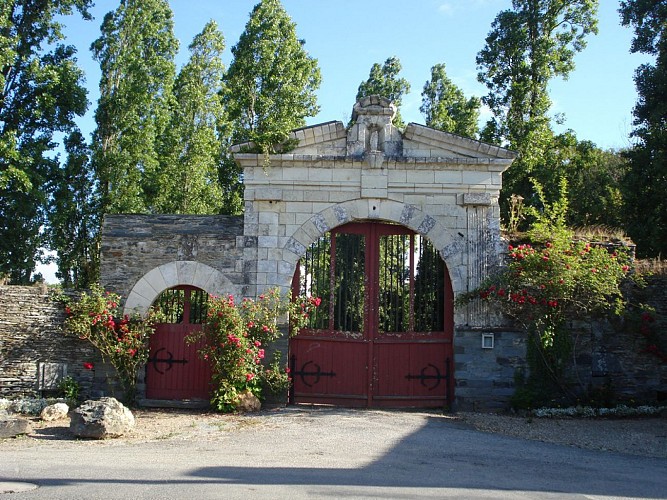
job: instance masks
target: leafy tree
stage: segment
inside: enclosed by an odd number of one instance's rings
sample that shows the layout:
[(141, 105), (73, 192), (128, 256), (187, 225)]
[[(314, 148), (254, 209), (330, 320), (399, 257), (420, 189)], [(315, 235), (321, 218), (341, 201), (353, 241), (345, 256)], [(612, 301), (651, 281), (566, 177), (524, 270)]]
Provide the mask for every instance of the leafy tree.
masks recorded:
[(28, 283), (46, 238), (42, 229), (46, 221), (46, 206), (49, 195), (47, 181), (57, 167), (57, 160), (52, 153), (56, 145), (56, 134), (67, 133), (75, 129), (74, 117), (84, 115), (88, 105), (82, 72), (76, 65), (75, 48), (61, 43), (64, 39), (60, 19), (77, 11), (85, 19), (89, 19), (90, 0), (5, 0), (0, 3), (0, 265), (0, 274), (9, 274), (12, 283)]
[(166, 0), (121, 0), (119, 7), (106, 15), (101, 27), (101, 36), (90, 46), (94, 57), (100, 64), (102, 74), (100, 82), (100, 99), (95, 115), (97, 125), (93, 139), (93, 155), (94, 167), (100, 182), (101, 213), (138, 213), (147, 211), (147, 202), (156, 188), (149, 185), (159, 164), (158, 153), (160, 140), (169, 121), (169, 112), (175, 72), (174, 57), (178, 48), (178, 42), (173, 33), (173, 14)]
[(561, 179), (566, 179), (570, 191), (577, 194), (568, 202), (567, 224), (573, 227), (586, 226), (603, 226), (607, 228), (621, 228), (625, 225), (623, 216), (625, 209), (621, 192), (622, 178), (627, 165), (619, 152), (602, 150), (590, 141), (579, 141), (571, 130), (554, 137), (553, 141), (545, 153), (545, 163), (550, 167), (536, 172), (535, 177), (544, 188), (545, 198), (553, 200), (559, 196), (557, 189)]
[(99, 253), (96, 242), (99, 225), (97, 206), (97, 189), (90, 161), (90, 151), (80, 131), (74, 131), (64, 141), (68, 158), (62, 167), (54, 172), (52, 196), (50, 201), (49, 234), (49, 247), (57, 252), (56, 262), (58, 266), (57, 276), (65, 287), (87, 288), (98, 281)]
[[(275, 147), (284, 151), (291, 146), (286, 142), (291, 130), (304, 126), (306, 117), (316, 115), (319, 111), (315, 92), (319, 88), (321, 77), (316, 59), (310, 57), (304, 48), (305, 41), (297, 38), (296, 26), (278, 0), (262, 0), (254, 8), (238, 42), (232, 49), (233, 59), (225, 79), (226, 89), (223, 95), (223, 102), (232, 127), (230, 143), (254, 142), (257, 151), (266, 155), (275, 151)], [(240, 169), (228, 153), (221, 163), (220, 176), (223, 192), (223, 212), (232, 214), (241, 212), (243, 199)]]
[(462, 91), (447, 76), (444, 64), (437, 64), (431, 68), (431, 79), (425, 83), (422, 93), (422, 105), (420, 109), (426, 119), (426, 126), (472, 138), (476, 138), (478, 134), (478, 122), (481, 103), (480, 99), (476, 97), (466, 99)]
[(627, 153), (629, 168), (623, 183), (625, 190), (624, 194), (628, 213), (628, 233), (638, 245), (639, 255), (654, 256), (667, 253), (667, 204), (665, 197), (667, 186), (667, 2), (663, 0), (628, 0), (621, 2), (622, 25), (634, 27), (635, 34), (630, 51), (654, 55), (656, 64), (645, 64), (636, 69), (635, 80), (639, 98), (633, 112), (635, 129), (632, 134), (639, 142)]
[(222, 192), (218, 176), (218, 168), (221, 161), (221, 142), (225, 139), (219, 137), (224, 125), (225, 115), (220, 95), (223, 89), (224, 65), (221, 58), (224, 47), (224, 39), (215, 22), (211, 20), (189, 46), (191, 54), (190, 61), (181, 69), (174, 86), (174, 104), (164, 144), (161, 167), (155, 174), (154, 182), (157, 188), (151, 208), (154, 212), (165, 213), (215, 214), (221, 211)]
[(316, 115), (319, 110), (315, 93), (322, 81), (316, 59), (310, 57), (304, 48), (305, 42), (296, 37), (296, 26), (278, 0), (262, 0), (254, 8), (237, 44), (232, 49), (233, 59), (226, 77), (227, 88), (223, 98), (230, 118), (234, 124), (233, 142), (253, 141), (261, 151), (269, 153), (273, 146), (285, 142), (291, 130), (304, 126), (306, 117)]
[(534, 198), (530, 179), (536, 169), (545, 168), (545, 152), (553, 140), (548, 113), (551, 103), (548, 93), (548, 84), (555, 76), (566, 78), (574, 68), (574, 55), (585, 47), (587, 35), (597, 32), (597, 0), (512, 0), (513, 9), (503, 11), (495, 18), (485, 46), (476, 58), (480, 72), (477, 79), (488, 87), (489, 93), (482, 100), (491, 109), (493, 116), (482, 133), (482, 139), (502, 144), (522, 154), (505, 175), (503, 198), (507, 198), (511, 193), (517, 193), (528, 199)]
[(395, 56), (387, 59), (382, 66), (376, 62), (371, 68), (368, 79), (360, 84), (358, 90), (356, 100), (371, 95), (379, 95), (388, 99), (394, 103), (397, 108), (397, 112), (393, 122), (396, 127), (401, 128), (405, 126), (400, 113), (400, 108), (403, 96), (410, 92), (410, 84), (406, 79), (398, 77), (402, 67), (399, 59)]

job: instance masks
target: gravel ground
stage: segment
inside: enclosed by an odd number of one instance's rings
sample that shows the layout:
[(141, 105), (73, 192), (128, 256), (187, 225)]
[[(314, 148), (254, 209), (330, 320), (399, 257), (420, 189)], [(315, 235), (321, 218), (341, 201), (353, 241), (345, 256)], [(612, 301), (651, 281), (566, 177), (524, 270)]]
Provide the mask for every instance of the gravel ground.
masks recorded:
[[(624, 453), (641, 456), (667, 458), (667, 418), (582, 419), (578, 418), (530, 418), (496, 414), (460, 412), (443, 418), (451, 419), (453, 424), (466, 426), (484, 432), (503, 434), (523, 439), (548, 442), (589, 449)], [(27, 436), (11, 439), (0, 440), (0, 450), (42, 446), (61, 446), (65, 440), (77, 446), (110, 446), (118, 443), (172, 440), (197, 440), (216, 441), (224, 438), (227, 433), (242, 429), (247, 430), (257, 427), (288, 425), (290, 421), (298, 420), (298, 415), (314, 411), (328, 411), (291, 407), (286, 409), (266, 410), (256, 414), (238, 415), (224, 415), (199, 411), (148, 409), (135, 410), (136, 426), (132, 433), (118, 439), (105, 441), (76, 441), (69, 432), (69, 419), (45, 423), (37, 418), (32, 418), (33, 432)], [(330, 411), (361, 412), (365, 410), (346, 410), (336, 409)], [(370, 418), (374, 412), (368, 411)]]

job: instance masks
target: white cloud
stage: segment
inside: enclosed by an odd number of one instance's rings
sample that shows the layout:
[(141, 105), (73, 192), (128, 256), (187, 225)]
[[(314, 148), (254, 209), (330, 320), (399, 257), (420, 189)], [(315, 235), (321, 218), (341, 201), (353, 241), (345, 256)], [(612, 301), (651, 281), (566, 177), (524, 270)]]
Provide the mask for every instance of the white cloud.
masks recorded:
[(455, 9), (455, 8), (451, 3), (447, 2), (439, 5), (438, 9), (437, 9), (439, 13), (447, 16), (452, 15)]

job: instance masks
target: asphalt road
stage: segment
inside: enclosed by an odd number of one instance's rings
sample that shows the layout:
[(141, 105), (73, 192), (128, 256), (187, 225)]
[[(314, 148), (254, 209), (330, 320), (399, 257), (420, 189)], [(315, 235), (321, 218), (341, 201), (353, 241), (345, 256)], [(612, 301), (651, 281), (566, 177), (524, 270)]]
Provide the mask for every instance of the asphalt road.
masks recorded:
[[(296, 410), (259, 416), (249, 424), (229, 431), (222, 429), (193, 438), (155, 440), (146, 442), (98, 441), (53, 441), (0, 449), (0, 498), (23, 499), (264, 499), (375, 498), (398, 499), (445, 498), (513, 498), (538, 499), (565, 498), (667, 498), (667, 460), (587, 450), (482, 433), (434, 413), (382, 412), (327, 409), (323, 410)], [(19, 482), (15, 490), (28, 483), (36, 487), (29, 491), (2, 494), (2, 482)]]

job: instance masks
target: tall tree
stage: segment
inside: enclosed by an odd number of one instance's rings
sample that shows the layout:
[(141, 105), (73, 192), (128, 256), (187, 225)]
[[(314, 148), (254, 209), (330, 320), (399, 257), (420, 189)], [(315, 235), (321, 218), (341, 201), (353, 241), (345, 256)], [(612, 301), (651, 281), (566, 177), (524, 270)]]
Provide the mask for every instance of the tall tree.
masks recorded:
[(91, 0), (3, 0), (0, 4), (0, 240), (0, 274), (8, 274), (12, 283), (28, 283), (45, 241), (43, 227), (46, 221), (46, 206), (49, 195), (47, 182), (58, 165), (53, 153), (58, 134), (75, 130), (74, 118), (85, 114), (88, 104), (82, 71), (76, 65), (75, 48), (61, 43), (64, 39), (61, 22), (62, 16), (72, 15), (76, 11), (85, 19), (90, 19)]
[(437, 64), (431, 68), (431, 79), (425, 83), (422, 93), (422, 103), (420, 110), (425, 117), (427, 126), (471, 138), (476, 138), (478, 134), (478, 124), (481, 101), (476, 97), (465, 98), (463, 91), (453, 83), (446, 73), (445, 64)]
[(399, 78), (399, 74), (402, 68), (400, 60), (394, 56), (387, 59), (381, 67), (377, 62), (372, 66), (367, 80), (362, 82), (359, 86), (356, 98), (358, 100), (361, 98), (372, 95), (379, 95), (392, 101), (397, 108), (397, 112), (393, 122), (396, 127), (401, 128), (405, 127), (400, 111), (403, 96), (410, 92), (410, 84), (405, 78)]
[(158, 186), (150, 210), (159, 213), (175, 213), (208, 214), (220, 213), (223, 198), (219, 180), (218, 171), (221, 161), (221, 145), (227, 138), (219, 136), (225, 129), (225, 115), (221, 99), (223, 89), (224, 67), (222, 56), (225, 45), (223, 36), (214, 21), (210, 21), (194, 39), (189, 48), (191, 56), (187, 64), (182, 67), (174, 86), (174, 105), (169, 126), (166, 132), (160, 170), (155, 172), (154, 184)]
[(548, 113), (551, 103), (548, 93), (548, 84), (556, 76), (566, 78), (574, 68), (574, 55), (586, 46), (586, 37), (592, 33), (597, 33), (597, 0), (513, 0), (512, 9), (503, 11), (495, 18), (485, 46), (477, 56), (479, 73), (478, 80), (487, 86), (489, 93), (481, 100), (491, 109), (493, 116), (482, 133), (482, 139), (502, 144), (522, 154), (504, 176), (504, 198), (514, 193), (530, 198), (532, 193), (530, 178), (536, 168), (548, 168), (545, 164), (545, 153), (553, 139)]
[(173, 33), (173, 14), (166, 0), (121, 0), (119, 7), (105, 16), (101, 28), (101, 35), (91, 46), (94, 58), (99, 62), (102, 74), (100, 82), (100, 97), (95, 116), (97, 126), (93, 138), (93, 159), (100, 185), (102, 213), (138, 213), (147, 211), (147, 201), (156, 189), (150, 183), (159, 164), (158, 155), (159, 143), (169, 120), (169, 112), (175, 73), (174, 57), (178, 49), (178, 42)]
[(304, 48), (305, 41), (297, 38), (296, 26), (278, 0), (262, 0), (254, 8), (237, 44), (232, 49), (233, 59), (226, 77), (225, 103), (230, 118), (234, 123), (234, 141), (253, 141), (263, 152), (269, 152), (272, 146), (285, 142), (291, 130), (305, 125), (305, 118), (319, 113), (315, 91), (319, 88), (321, 77), (317, 60), (310, 57)]
[(549, 167), (535, 172), (534, 177), (543, 188), (543, 194), (547, 200), (556, 200), (561, 196), (559, 187), (561, 179), (566, 179), (569, 193), (576, 193), (568, 202), (566, 221), (571, 227), (584, 226), (603, 226), (609, 228), (624, 228), (623, 214), (625, 209), (621, 194), (621, 185), (626, 163), (619, 152), (602, 150), (590, 141), (580, 141), (571, 130), (555, 136), (545, 152), (545, 163)]
[[(290, 131), (305, 125), (305, 118), (319, 113), (316, 92), (321, 82), (321, 75), (316, 59), (310, 57), (304, 47), (305, 41), (296, 37), (296, 26), (278, 0), (262, 0), (253, 9), (237, 44), (231, 49), (233, 57), (225, 79), (226, 87), (223, 101), (231, 126), (231, 143), (251, 141), (256, 145), (257, 151), (266, 155), (274, 151), (276, 144), (283, 152), (291, 147), (287, 141)], [(240, 169), (231, 156), (227, 154), (223, 159), (220, 172), (224, 201), (223, 212), (228, 213), (241, 213), (243, 198)]]
[(97, 246), (97, 232), (99, 228), (96, 184), (90, 161), (90, 151), (80, 131), (74, 131), (64, 141), (67, 159), (60, 169), (55, 172), (51, 180), (53, 187), (50, 203), (49, 230), (49, 247), (57, 252), (56, 262), (58, 267), (57, 276), (65, 287), (86, 288), (98, 281), (99, 253)]
[(639, 98), (633, 111), (635, 128), (632, 134), (638, 141), (627, 155), (630, 165), (624, 182), (629, 234), (638, 245), (638, 254), (645, 256), (667, 255), (667, 203), (664, 196), (667, 191), (667, 0), (628, 0), (621, 2), (622, 25), (634, 27), (635, 35), (630, 50), (655, 56), (655, 63), (640, 65), (635, 74), (635, 82)]

